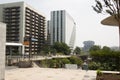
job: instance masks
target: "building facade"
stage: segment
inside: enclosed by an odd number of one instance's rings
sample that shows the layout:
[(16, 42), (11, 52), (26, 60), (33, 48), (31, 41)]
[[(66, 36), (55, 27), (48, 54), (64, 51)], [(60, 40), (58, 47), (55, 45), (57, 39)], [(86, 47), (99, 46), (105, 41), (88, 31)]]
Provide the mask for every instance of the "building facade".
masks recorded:
[(94, 46), (95, 42), (93, 41), (87, 40), (89, 41), (84, 41), (83, 44), (84, 44), (83, 51), (86, 51), (84, 52), (89, 51), (90, 48)]
[[(6, 39), (7, 43), (6, 46), (7, 44), (7, 53), (9, 54), (10, 52), (15, 53), (20, 53), (24, 54), (25, 53), (27, 54), (31, 52), (32, 54), (36, 54), (39, 53), (45, 41), (45, 18), (44, 14), (43, 14), (40, 12), (34, 9), (34, 8), (27, 4), (23, 2), (14, 2), (16, 3), (12, 3), (0, 4), (0, 21), (6, 23), (7, 25)], [(29, 42), (30, 45), (24, 45), (24, 43), (23, 45), (25, 37), (26, 38), (28, 38)]]
[(47, 23), (47, 42), (46, 40), (47, 44), (47, 45), (51, 45), (51, 41), (50, 28), (50, 20), (48, 20)]
[(5, 80), (5, 50), (6, 36), (6, 25), (0, 22), (0, 80)]
[(50, 29), (51, 43), (52, 44), (55, 42), (63, 42), (66, 43), (72, 50), (74, 48), (75, 38), (75, 34), (76, 30), (75, 32), (76, 25), (72, 17), (64, 10), (60, 10), (58, 11), (52, 11), (51, 14), (50, 25)]

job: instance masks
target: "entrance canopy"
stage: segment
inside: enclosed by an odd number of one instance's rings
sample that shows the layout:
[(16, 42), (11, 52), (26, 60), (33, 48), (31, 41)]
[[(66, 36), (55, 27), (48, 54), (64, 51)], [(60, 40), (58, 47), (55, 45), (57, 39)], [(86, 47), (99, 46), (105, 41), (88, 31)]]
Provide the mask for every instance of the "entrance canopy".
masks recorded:
[(22, 43), (6, 43), (6, 46), (22, 46)]

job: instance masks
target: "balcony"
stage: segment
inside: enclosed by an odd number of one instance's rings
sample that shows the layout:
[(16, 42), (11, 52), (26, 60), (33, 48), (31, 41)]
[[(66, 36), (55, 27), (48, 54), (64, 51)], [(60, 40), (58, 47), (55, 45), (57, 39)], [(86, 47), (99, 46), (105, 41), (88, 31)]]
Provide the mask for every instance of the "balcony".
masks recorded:
[(9, 16), (7, 17), (12, 16), (19, 16), (21, 14), (19, 13), (5, 13), (4, 16)]

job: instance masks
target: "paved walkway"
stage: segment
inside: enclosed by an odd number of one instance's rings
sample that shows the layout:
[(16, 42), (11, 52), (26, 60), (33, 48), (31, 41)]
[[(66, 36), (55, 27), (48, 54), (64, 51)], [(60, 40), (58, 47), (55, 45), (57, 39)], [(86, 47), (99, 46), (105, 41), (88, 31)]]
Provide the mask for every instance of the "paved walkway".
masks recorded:
[(96, 80), (96, 71), (86, 71), (86, 72), (82, 80)]
[(39, 67), (35, 68), (20, 68), (10, 67), (6, 67), (5, 74), (5, 80), (95, 80), (96, 76), (96, 71), (94, 71), (88, 70), (88, 71), (77, 69), (78, 70), (68, 69), (61, 69), (45, 68), (37, 68)]

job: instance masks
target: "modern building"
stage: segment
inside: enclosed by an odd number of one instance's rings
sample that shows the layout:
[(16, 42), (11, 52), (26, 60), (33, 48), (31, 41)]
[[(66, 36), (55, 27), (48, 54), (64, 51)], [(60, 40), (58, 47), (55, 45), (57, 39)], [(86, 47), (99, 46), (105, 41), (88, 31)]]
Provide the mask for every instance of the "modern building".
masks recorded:
[(89, 41), (84, 41), (83, 44), (84, 44), (83, 51), (89, 51), (89, 50), (93, 45), (94, 47), (95, 42), (93, 41), (87, 40)]
[(6, 36), (6, 24), (4, 24), (0, 22), (0, 80), (5, 80), (5, 50)]
[(66, 43), (72, 50), (74, 48), (75, 38), (75, 34), (76, 30), (75, 32), (76, 25), (72, 17), (64, 10), (59, 10), (57, 11), (52, 11), (51, 14), (50, 25), (50, 29), (51, 43), (52, 44), (55, 42), (63, 42)]
[(51, 45), (51, 44), (50, 41), (51, 43), (51, 39), (50, 35), (51, 37), (50, 32), (50, 20), (48, 20), (47, 23), (47, 39), (46, 43), (47, 45)]
[[(44, 14), (38, 11), (29, 5), (23, 2), (16, 2), (12, 3), (0, 4), (0, 21), (5, 23), (7, 24), (6, 41), (7, 41), (6, 45), (7, 49), (6, 50), (8, 54), (12, 52), (13, 53), (20, 53), (25, 54), (23, 53), (29, 54), (31, 52), (32, 54), (36, 54), (39, 53), (45, 41), (45, 24), (46, 22)], [(23, 44), (26, 38), (28, 39), (29, 43), (29, 45), (25, 45)]]

